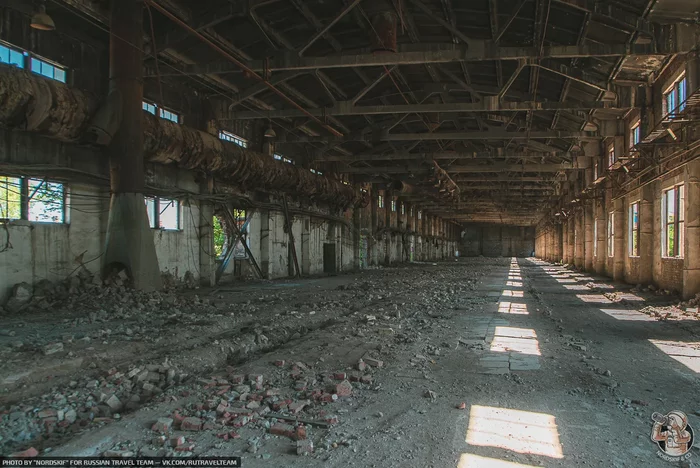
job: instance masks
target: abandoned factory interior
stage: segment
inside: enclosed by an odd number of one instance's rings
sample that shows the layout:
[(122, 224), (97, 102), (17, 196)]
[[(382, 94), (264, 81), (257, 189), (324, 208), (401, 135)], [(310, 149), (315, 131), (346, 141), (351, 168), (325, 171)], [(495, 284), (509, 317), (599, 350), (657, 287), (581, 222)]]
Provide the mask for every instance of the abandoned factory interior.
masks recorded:
[(0, 466), (361, 467), (503, 468), (534, 467), (700, 467), (700, 0), (0, 0)]

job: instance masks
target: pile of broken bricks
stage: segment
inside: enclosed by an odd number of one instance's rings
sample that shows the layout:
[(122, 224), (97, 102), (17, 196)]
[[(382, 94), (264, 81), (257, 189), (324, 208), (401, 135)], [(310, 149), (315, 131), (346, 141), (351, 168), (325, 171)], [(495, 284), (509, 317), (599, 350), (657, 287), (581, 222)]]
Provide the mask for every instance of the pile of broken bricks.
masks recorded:
[[(212, 377), (208, 379), (199, 379), (204, 400), (175, 410), (170, 416), (160, 418), (153, 423), (151, 430), (156, 433), (149, 446), (141, 448), (138, 453), (143, 456), (193, 456), (196, 449), (196, 437), (181, 434), (205, 431), (214, 431), (219, 439), (227, 441), (241, 438), (240, 430), (245, 427), (265, 430), (269, 436), (285, 437), (294, 442), (297, 455), (308, 455), (314, 453), (314, 446), (310, 432), (313, 427), (328, 428), (340, 422), (337, 416), (325, 409), (327, 405), (352, 396), (356, 386), (372, 384), (371, 368), (383, 367), (383, 361), (366, 357), (357, 363), (353, 371), (317, 375), (310, 367), (300, 361), (288, 364), (284, 361), (275, 361), (274, 365), (289, 371), (287, 375), (292, 381), (293, 397), (283, 395), (282, 391), (264, 380), (263, 374), (241, 374), (229, 366), (226, 377)], [(129, 448), (117, 447), (102, 454), (113, 456), (132, 456), (135, 452)], [(261, 443), (261, 437), (250, 437), (247, 452), (256, 454)]]
[(70, 382), (68, 388), (53, 391), (37, 399), (30, 399), (20, 404), (7, 407), (0, 411), (0, 453), (4, 453), (28, 442), (39, 442), (51, 438), (81, 431), (98, 424), (105, 424), (121, 418), (122, 414), (134, 411), (167, 389), (187, 381), (188, 375), (177, 371), (166, 359), (162, 364), (153, 364), (133, 366), (122, 372), (113, 367), (101, 379), (89, 378)]

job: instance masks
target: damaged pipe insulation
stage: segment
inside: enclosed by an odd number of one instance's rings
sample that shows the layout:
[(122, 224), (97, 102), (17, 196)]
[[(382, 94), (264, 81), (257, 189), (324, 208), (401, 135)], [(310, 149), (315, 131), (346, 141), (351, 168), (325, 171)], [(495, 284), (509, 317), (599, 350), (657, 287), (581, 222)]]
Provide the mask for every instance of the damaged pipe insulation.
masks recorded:
[(57, 81), (37, 77), (18, 68), (0, 64), (0, 125), (39, 133), (64, 142), (77, 141), (85, 131), (98, 106), (98, 102), (93, 96), (78, 90), (74, 90)]
[(451, 178), (447, 172), (439, 166), (437, 162), (433, 160), (432, 163), (432, 174), (430, 178), (434, 188), (438, 191), (443, 198), (447, 198), (452, 201), (458, 202), (460, 199), (460, 189), (456, 183)]
[[(209, 173), (227, 183), (238, 185), (247, 190), (275, 191), (306, 197), (314, 201), (320, 201), (343, 209), (366, 206), (369, 201), (367, 195), (335, 179), (311, 172), (221, 140), (207, 133), (162, 119), (144, 111), (144, 153), (148, 161), (169, 164), (175, 163), (182, 168)], [(107, 143), (104, 129), (89, 128), (91, 124), (95, 127), (100, 126), (93, 116), (109, 114), (103, 108), (98, 111), (98, 101), (92, 96), (58, 82), (39, 77), (14, 67), (0, 66), (0, 124), (10, 128), (33, 131), (52, 138), (68, 142), (93, 142)], [(109, 129), (108, 133), (113, 134), (115, 129)]]

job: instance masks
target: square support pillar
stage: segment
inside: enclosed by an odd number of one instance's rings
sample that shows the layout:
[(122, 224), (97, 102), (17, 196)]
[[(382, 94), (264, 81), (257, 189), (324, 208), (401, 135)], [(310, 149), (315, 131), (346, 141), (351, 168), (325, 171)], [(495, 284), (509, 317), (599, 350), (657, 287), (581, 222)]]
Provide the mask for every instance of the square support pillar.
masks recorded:
[(214, 245), (214, 230), (213, 226), (214, 210), (213, 204), (201, 202), (199, 208), (200, 219), (199, 222), (199, 243), (200, 241), (199, 256), (200, 284), (204, 286), (214, 286), (216, 283), (216, 270), (217, 266)]
[(625, 237), (626, 239), (624, 200), (622, 199), (618, 199), (614, 201), (614, 246), (613, 269), (613, 279), (617, 281), (624, 281), (625, 259), (627, 253), (625, 247)]
[(685, 182), (685, 226), (686, 232), (684, 250), (683, 283), (683, 288), (682, 295), (684, 299), (689, 299), (695, 296), (700, 290), (700, 161), (695, 160), (686, 166)]
[(639, 282), (643, 284), (650, 284), (653, 280), (653, 256), (654, 248), (653, 237), (654, 225), (654, 200), (653, 185), (649, 184), (642, 188), (642, 198), (640, 202), (639, 226), (640, 230), (639, 249)]
[(587, 271), (593, 271), (593, 247), (596, 240), (593, 238), (594, 209), (593, 200), (587, 200), (584, 206), (584, 227), (583, 231), (584, 235), (584, 269)]

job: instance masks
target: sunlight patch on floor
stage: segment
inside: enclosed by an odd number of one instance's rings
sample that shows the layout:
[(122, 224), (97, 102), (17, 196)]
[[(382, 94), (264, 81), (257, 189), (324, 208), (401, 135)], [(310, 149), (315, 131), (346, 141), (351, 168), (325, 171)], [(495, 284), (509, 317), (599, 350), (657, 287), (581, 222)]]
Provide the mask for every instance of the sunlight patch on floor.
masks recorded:
[(502, 296), (511, 297), (523, 298), (524, 297), (524, 293), (523, 291), (511, 290), (503, 290), (501, 294)]
[(511, 287), (523, 287), (523, 286), (522, 282), (516, 281), (507, 281), (506, 284), (506, 286)]
[(655, 321), (655, 319), (647, 315), (640, 312), (633, 310), (621, 309), (608, 309), (602, 308), (601, 311), (614, 318), (618, 320), (629, 321)]
[(522, 303), (515, 303), (507, 301), (499, 301), (498, 312), (501, 313), (523, 315), (527, 315), (530, 313), (527, 309), (527, 305)]
[(495, 352), (514, 352), (523, 354), (540, 356), (541, 354), (539, 347), (539, 343), (535, 331), (531, 329), (497, 326), (494, 333), (494, 337), (491, 343), (490, 351)]
[(670, 357), (684, 365), (695, 373), (700, 373), (700, 342), (686, 342), (670, 341), (650, 339), (649, 341)]
[(476, 405), (472, 405), (470, 412), (470, 418), (466, 438), (466, 442), (471, 445), (497, 447), (520, 453), (541, 455), (553, 458), (563, 458), (562, 448), (559, 439), (555, 417), (548, 414)]
[(474, 455), (465, 453), (461, 455), (458, 463), (457, 468), (534, 468), (534, 466), (517, 463), (491, 458)]
[(577, 294), (576, 297), (582, 301), (588, 303), (599, 303), (608, 304), (613, 303), (605, 295), (599, 294)]
[(563, 285), (563, 287), (568, 290), (579, 290), (577, 291), (584, 290), (589, 290), (589, 288), (587, 286), (583, 285), (570, 285), (567, 284)]

